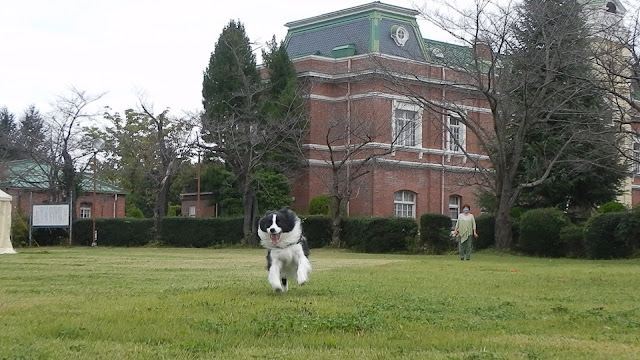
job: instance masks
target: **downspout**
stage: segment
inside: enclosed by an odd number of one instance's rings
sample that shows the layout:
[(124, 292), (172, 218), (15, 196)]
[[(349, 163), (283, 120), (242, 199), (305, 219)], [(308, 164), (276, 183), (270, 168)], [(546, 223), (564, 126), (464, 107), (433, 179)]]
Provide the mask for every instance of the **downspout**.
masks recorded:
[[(445, 179), (445, 162), (446, 142), (446, 123), (447, 121), (446, 114), (443, 113), (442, 116), (443, 133), (442, 140), (442, 147), (443, 151), (441, 155), (441, 214), (446, 215), (445, 208), (445, 187), (444, 183)], [(445, 104), (446, 90), (444, 86), (445, 76), (445, 68), (446, 67), (442, 66), (441, 71), (441, 79), (443, 83), (442, 90), (441, 89), (442, 103)]]
[(114, 198), (113, 213), (113, 218), (116, 218), (116, 213), (118, 197), (118, 193), (114, 194)]
[[(347, 77), (347, 94), (346, 92), (347, 103), (347, 151), (350, 151), (351, 123), (351, 107), (352, 103), (351, 96), (351, 82), (349, 77)], [(347, 159), (346, 169), (347, 177), (346, 182), (347, 190), (349, 194), (349, 198), (347, 200), (346, 209), (346, 213), (348, 217), (350, 214), (350, 201), (351, 197), (350, 182), (350, 159)], [(350, 57), (347, 62), (347, 74), (350, 74), (351, 72), (352, 59)]]

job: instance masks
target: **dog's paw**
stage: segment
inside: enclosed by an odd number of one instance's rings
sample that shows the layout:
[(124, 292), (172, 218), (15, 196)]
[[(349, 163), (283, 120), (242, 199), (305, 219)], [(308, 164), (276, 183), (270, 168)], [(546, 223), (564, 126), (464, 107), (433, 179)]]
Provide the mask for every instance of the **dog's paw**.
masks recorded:
[(306, 277), (298, 277), (297, 281), (298, 285), (302, 285), (300, 286), (307, 284), (309, 280), (308, 277), (304, 276)]

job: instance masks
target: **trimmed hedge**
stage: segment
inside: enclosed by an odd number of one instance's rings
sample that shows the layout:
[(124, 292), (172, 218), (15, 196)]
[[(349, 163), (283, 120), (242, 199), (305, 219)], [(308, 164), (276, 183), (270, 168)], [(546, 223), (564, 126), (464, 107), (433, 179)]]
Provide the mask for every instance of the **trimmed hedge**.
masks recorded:
[[(359, 251), (374, 253), (381, 253), (411, 250), (410, 246), (415, 244), (419, 226), (414, 219), (400, 218), (392, 218), (348, 218), (343, 220), (341, 236), (347, 247)], [(206, 218), (166, 217), (161, 220), (161, 233), (159, 245), (178, 247), (207, 247), (240, 243), (243, 237), (242, 228), (243, 222), (242, 218)], [(154, 224), (153, 219), (120, 218), (116, 219), (96, 219), (96, 228), (98, 232), (98, 246), (146, 246), (154, 237)], [(331, 221), (328, 216), (302, 216), (303, 231), (309, 242), (310, 247), (315, 248), (327, 246), (331, 244)], [(74, 222), (74, 239), (73, 244), (86, 246), (91, 245), (92, 219), (81, 219)]]
[(162, 234), (160, 238), (163, 245), (174, 247), (192, 247), (201, 248), (226, 244), (236, 244), (240, 243), (243, 237), (243, 218), (199, 218), (177, 217), (164, 217), (161, 221)]
[(451, 250), (452, 244), (451, 237), (452, 219), (448, 216), (437, 213), (425, 213), (420, 218), (420, 243), (418, 244), (418, 248), (434, 254), (441, 254)]
[(519, 246), (520, 250), (528, 254), (543, 256), (561, 257), (566, 255), (567, 249), (566, 244), (562, 243), (560, 236), (560, 231), (565, 227), (570, 225), (570, 221), (562, 211), (552, 208), (531, 209), (523, 214), (519, 221), (520, 229)]
[(322, 215), (310, 215), (306, 216), (301, 216), (303, 232), (304, 236), (306, 237), (310, 248), (319, 248), (327, 246), (331, 244), (332, 229), (331, 228), (331, 221), (330, 217)]
[(495, 242), (495, 215), (483, 214), (475, 218), (478, 238), (474, 239), (473, 246), (474, 250), (479, 250), (488, 248), (494, 246)]
[(585, 236), (585, 251), (588, 258), (597, 259), (608, 259), (629, 257), (633, 253), (634, 249), (633, 245), (628, 236), (624, 236), (623, 228), (621, 225), (625, 224), (626, 219), (632, 214), (625, 212), (611, 212), (598, 214), (588, 220)]
[(347, 247), (351, 248), (357, 251), (372, 253), (386, 253), (400, 251), (407, 251), (410, 244), (414, 243), (418, 232), (418, 224), (414, 219), (393, 217), (391, 218), (350, 218), (343, 220), (341, 237)]
[[(100, 218), (96, 220), (96, 230), (98, 234), (98, 246), (118, 246), (131, 247), (147, 245), (153, 236), (153, 219), (124, 218), (108, 219)], [(73, 245), (91, 245), (92, 241), (92, 219), (81, 219), (74, 222), (73, 235)]]

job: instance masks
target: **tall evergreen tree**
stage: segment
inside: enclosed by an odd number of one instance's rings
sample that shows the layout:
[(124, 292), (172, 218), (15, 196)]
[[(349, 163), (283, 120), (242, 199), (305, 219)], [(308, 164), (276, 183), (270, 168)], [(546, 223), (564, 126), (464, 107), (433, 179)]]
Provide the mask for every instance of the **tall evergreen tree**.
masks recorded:
[[(519, 166), (518, 183), (527, 183), (539, 178), (545, 171), (548, 164), (560, 150), (565, 152), (546, 179), (537, 186), (523, 189), (520, 201), (523, 206), (554, 206), (564, 209), (570, 207), (573, 211), (588, 210), (592, 207), (614, 199), (628, 170), (616, 149), (617, 141), (615, 134), (608, 130), (607, 119), (611, 109), (605, 100), (606, 92), (589, 85), (596, 81), (593, 66), (586, 51), (590, 46), (589, 30), (586, 20), (587, 14), (580, 2), (573, 0), (526, 0), (523, 4), (515, 34), (521, 45), (519, 52), (514, 54), (514, 72), (528, 76), (527, 86), (517, 90), (514, 94), (520, 105), (520, 112), (529, 111), (528, 103), (537, 99), (543, 88), (553, 88), (554, 97), (544, 98), (549, 107), (534, 116), (540, 118), (526, 135), (522, 161)], [(543, 66), (531, 70), (529, 61), (520, 62), (516, 60), (531, 56), (552, 59)], [(548, 42), (549, 35), (563, 31), (568, 35)]]
[(45, 124), (44, 119), (35, 105), (30, 105), (24, 112), (24, 113), (20, 120), (20, 125), (18, 133), (18, 142), (21, 146), (22, 153), (21, 156), (27, 156), (27, 154), (34, 154), (43, 150), (42, 148), (45, 138)]
[(14, 135), (15, 137), (16, 128), (15, 115), (9, 111), (9, 109), (5, 106), (0, 109), (0, 159), (7, 160), (12, 160), (16, 158), (15, 140)]

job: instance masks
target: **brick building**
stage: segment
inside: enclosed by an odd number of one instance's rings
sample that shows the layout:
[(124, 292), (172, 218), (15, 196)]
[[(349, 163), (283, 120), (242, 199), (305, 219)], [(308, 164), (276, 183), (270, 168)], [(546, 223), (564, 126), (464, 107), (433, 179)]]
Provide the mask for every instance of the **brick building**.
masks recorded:
[[(492, 115), (485, 100), (464, 89), (451, 90), (452, 80), (461, 74), (443, 65), (445, 54), (471, 55), (471, 49), (451, 44), (423, 38), (416, 20), (417, 11), (378, 2), (374, 2), (289, 23), (285, 44), (302, 84), (306, 85), (310, 115), (310, 129), (305, 148), (309, 166), (293, 184), (293, 207), (300, 211), (308, 211), (309, 201), (319, 194), (329, 194), (334, 166), (347, 151), (363, 143), (354, 128), (369, 126), (368, 134), (375, 134), (341, 169), (339, 174), (343, 179), (369, 154), (376, 152), (388, 153), (378, 158), (365, 174), (351, 184), (352, 192), (346, 210), (350, 215), (369, 216), (399, 216), (418, 217), (424, 213), (441, 213), (456, 218), (462, 205), (470, 204), (475, 215), (481, 213), (475, 199), (481, 179), (469, 157), (485, 165), (488, 158), (481, 151), (473, 134), (457, 121), (455, 114), (430, 113), (396, 91), (384, 79), (391, 75), (413, 83), (413, 91), (427, 98), (444, 103), (454, 103), (472, 117), (492, 129)], [(628, 180), (620, 200), (630, 205), (640, 204), (640, 177), (634, 176)], [(600, 11), (597, 16), (619, 16), (624, 9), (617, 1), (595, 1)], [(640, 160), (640, 144), (633, 143), (634, 156)], [(640, 167), (636, 166), (635, 173), (640, 176)]]
[[(12, 196), (12, 210), (14, 214), (21, 213), (30, 215), (31, 205), (50, 204), (52, 188), (47, 174), (51, 169), (46, 165), (40, 165), (27, 160), (6, 162), (0, 169), (0, 185), (5, 192)], [(125, 218), (125, 206), (126, 192), (122, 189), (96, 178), (96, 184), (95, 207), (93, 192), (93, 174), (81, 174), (79, 180), (80, 194), (76, 200), (76, 218), (91, 218), (95, 210), (95, 218)]]
[[(333, 174), (331, 160), (344, 155), (344, 151), (362, 142), (355, 128), (367, 128), (366, 133), (375, 135), (342, 167), (341, 174), (345, 179), (362, 159), (375, 152), (389, 153), (380, 157), (353, 183), (347, 210), (348, 214), (362, 216), (395, 216), (418, 217), (424, 213), (441, 213), (456, 217), (462, 205), (468, 203), (477, 215), (480, 211), (475, 204), (475, 192), (478, 182), (477, 170), (461, 150), (460, 145), (465, 147), (468, 154), (483, 162), (489, 159), (480, 152), (476, 139), (457, 122), (455, 116), (430, 113), (391, 89), (379, 72), (386, 71), (419, 79), (417, 92), (443, 102), (461, 99), (466, 113), (490, 124), (491, 114), (483, 100), (445, 90), (441, 85), (456, 74), (439, 64), (443, 48), (458, 46), (423, 39), (416, 20), (418, 11), (376, 2), (285, 24), (289, 29), (285, 44), (301, 81), (309, 90), (310, 129), (305, 150), (310, 166), (293, 185), (294, 208), (306, 212), (310, 200), (319, 194), (329, 194), (330, 181)], [(447, 124), (449, 131), (441, 124)]]

